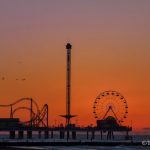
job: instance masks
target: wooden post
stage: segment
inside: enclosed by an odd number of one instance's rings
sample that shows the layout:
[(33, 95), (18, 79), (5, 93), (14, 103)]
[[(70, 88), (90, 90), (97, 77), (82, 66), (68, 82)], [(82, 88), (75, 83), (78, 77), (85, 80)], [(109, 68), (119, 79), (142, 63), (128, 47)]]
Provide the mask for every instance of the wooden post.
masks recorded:
[(38, 138), (41, 139), (41, 130), (39, 130), (38, 133)]
[(64, 139), (64, 131), (60, 131), (60, 139)]
[(74, 139), (75, 141), (76, 137), (76, 131), (72, 131), (72, 139)]
[(100, 133), (101, 131), (101, 141), (103, 138), (103, 131), (101, 129)]
[(92, 131), (92, 139), (95, 139), (95, 131)]
[(49, 138), (49, 132), (50, 131), (46, 130), (44, 132), (45, 137), (44, 135), (45, 139), (47, 139)]
[(53, 138), (53, 131), (51, 131), (51, 138)]
[(14, 131), (10, 131), (9, 138), (11, 139), (15, 139), (15, 131), (13, 130)]
[(89, 139), (89, 133), (87, 129), (87, 139)]
[(67, 132), (67, 141), (68, 141), (70, 134), (69, 133), (69, 129)]
[(33, 131), (29, 130), (27, 132), (27, 137), (28, 139), (32, 139), (32, 132)]
[(19, 139), (23, 139), (24, 137), (24, 131), (20, 130), (22, 131), (18, 131), (18, 137)]

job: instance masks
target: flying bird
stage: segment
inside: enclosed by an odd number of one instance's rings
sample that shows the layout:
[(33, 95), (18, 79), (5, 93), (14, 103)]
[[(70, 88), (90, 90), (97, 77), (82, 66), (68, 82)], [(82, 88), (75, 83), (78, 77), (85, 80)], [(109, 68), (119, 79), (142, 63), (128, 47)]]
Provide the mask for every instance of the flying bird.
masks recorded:
[(5, 80), (5, 77), (2, 77), (2, 80)]
[(22, 78), (22, 81), (25, 81), (26, 79), (27, 78)]

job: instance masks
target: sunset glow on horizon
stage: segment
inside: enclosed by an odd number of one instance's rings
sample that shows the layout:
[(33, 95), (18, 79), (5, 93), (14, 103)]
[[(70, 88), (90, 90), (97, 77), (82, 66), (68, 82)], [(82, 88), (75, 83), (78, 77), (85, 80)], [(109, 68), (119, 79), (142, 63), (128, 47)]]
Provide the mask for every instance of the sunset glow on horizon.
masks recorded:
[[(39, 0), (23, 1), (15, 0), (11, 1), (1, 0), (0, 3), (0, 77), (0, 104), (9, 104), (23, 97), (32, 97), (38, 104), (41, 108), (46, 102), (49, 106), (49, 123), (51, 126), (55, 124), (65, 123), (65, 119), (59, 116), (65, 114), (66, 108), (66, 51), (65, 46), (68, 41), (72, 44), (71, 101), (71, 113), (78, 116), (73, 118), (72, 122), (82, 126), (93, 124), (94, 126), (96, 123), (93, 113), (93, 103), (96, 97), (102, 92), (108, 90), (114, 90), (119, 92), (126, 98), (129, 108), (129, 112), (128, 117), (125, 122), (125, 125), (133, 125), (133, 131), (137, 131), (150, 132), (150, 130), (142, 130), (145, 128), (150, 128), (150, 44), (149, 40), (150, 38), (150, 1), (146, 0), (119, 1), (119, 0), (110, 1), (88, 0), (63, 0), (41, 1)], [(0, 118), (9, 117), (9, 110), (0, 107)], [(22, 118), (26, 118), (24, 114), (21, 114)]]

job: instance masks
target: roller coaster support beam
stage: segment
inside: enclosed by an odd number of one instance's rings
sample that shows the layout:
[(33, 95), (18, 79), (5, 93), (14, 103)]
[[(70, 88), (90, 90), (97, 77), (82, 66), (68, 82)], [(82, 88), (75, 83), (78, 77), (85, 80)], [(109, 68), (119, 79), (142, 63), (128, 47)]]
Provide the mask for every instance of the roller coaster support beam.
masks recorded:
[(10, 118), (13, 118), (13, 114), (12, 105), (11, 107), (10, 114)]
[(49, 125), (48, 116), (49, 118), (48, 114), (49, 112), (48, 105), (46, 105), (47, 107), (47, 128)]
[(30, 117), (30, 122), (31, 120), (30, 125), (32, 128), (32, 118), (33, 106), (33, 100), (31, 98), (31, 104)]

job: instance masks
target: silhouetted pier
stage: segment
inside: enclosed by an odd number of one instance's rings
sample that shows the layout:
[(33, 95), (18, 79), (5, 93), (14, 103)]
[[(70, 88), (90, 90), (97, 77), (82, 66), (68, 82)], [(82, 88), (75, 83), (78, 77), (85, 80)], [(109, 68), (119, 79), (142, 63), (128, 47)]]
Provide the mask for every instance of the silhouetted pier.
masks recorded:
[[(75, 140), (77, 137), (77, 133), (83, 134), (86, 139), (95, 139), (95, 133), (99, 133), (99, 139), (103, 140), (103, 132), (108, 132), (107, 137), (107, 139), (114, 139), (114, 135), (110, 135), (111, 131), (116, 132), (125, 132), (125, 139), (129, 139), (129, 135), (128, 133), (133, 129), (131, 128), (121, 126), (123, 127), (118, 128), (108, 129), (93, 127), (86, 127), (82, 128), (78, 127), (69, 128), (61, 127), (55, 127), (51, 128), (43, 127), (30, 127), (8, 128), (1, 128), (0, 131), (0, 135), (1, 137), (1, 132), (5, 132), (9, 133), (9, 138), (11, 139), (32, 139), (33, 137), (33, 131), (34, 133), (34, 134), (38, 135), (38, 139), (40, 139), (44, 136), (45, 139), (54, 139), (54, 134), (59, 134), (59, 139), (71, 139)], [(25, 137), (26, 134), (26, 138)]]
[[(84, 138), (91, 141), (95, 139), (95, 134), (98, 133), (99, 140), (103, 140), (103, 134), (106, 133), (107, 135), (107, 140), (115, 140), (115, 132), (120, 132), (125, 133), (124, 139), (127, 140), (131, 139), (128, 132), (132, 131), (132, 127), (122, 126), (123, 121), (127, 118), (128, 111), (128, 107), (127, 102), (123, 95), (118, 92), (114, 91), (106, 91), (99, 94), (96, 98), (94, 102), (93, 109), (93, 113), (96, 120), (97, 126), (93, 127), (89, 126), (85, 127), (78, 127), (74, 124), (71, 123), (71, 118), (76, 116), (71, 114), (71, 53), (72, 45), (68, 42), (66, 46), (67, 54), (67, 67), (66, 72), (67, 70), (66, 91), (66, 115), (60, 115), (66, 119), (66, 125), (57, 127), (49, 127), (49, 117), (48, 112), (49, 108), (47, 103), (40, 110), (38, 105), (34, 99), (30, 98), (22, 98), (10, 104), (6, 105), (0, 105), (0, 107), (7, 107), (10, 112), (10, 116), (7, 118), (0, 118), (0, 136), (1, 140), (4, 137), (1, 137), (3, 132), (7, 133), (9, 135), (9, 139), (20, 139), (18, 140), (25, 139), (34, 139), (34, 134), (38, 135), (38, 139), (55, 139), (54, 135), (59, 135), (58, 139), (64, 139), (68, 141), (77, 139), (78, 133), (84, 135)], [(29, 112), (28, 121), (20, 121), (20, 118), (15, 118), (15, 113), (20, 110), (25, 110)], [(28, 105), (20, 105), (23, 102)], [(119, 111), (115, 111), (117, 106)], [(103, 116), (99, 116), (99, 114), (103, 114)], [(102, 109), (101, 107), (102, 106), (106, 109)], [(103, 112), (100, 111), (103, 110)]]

